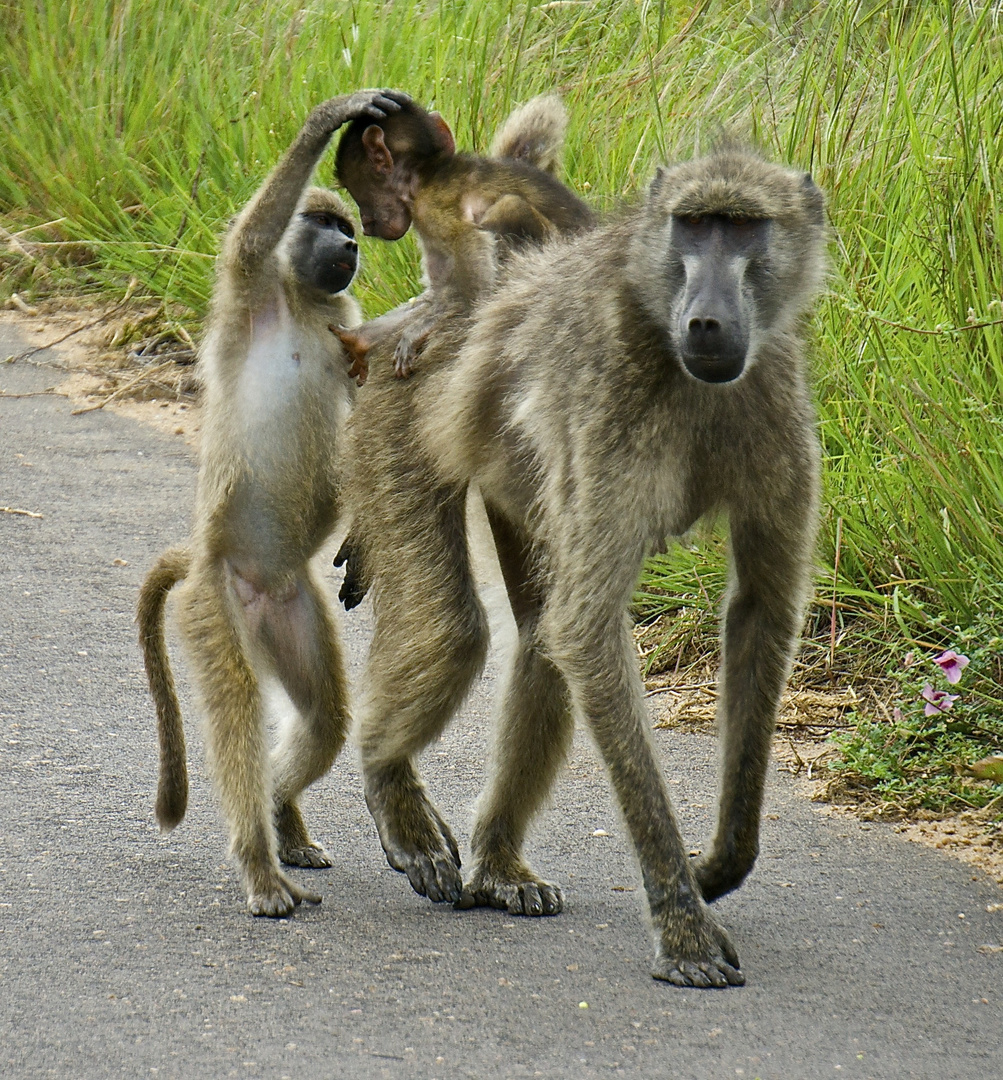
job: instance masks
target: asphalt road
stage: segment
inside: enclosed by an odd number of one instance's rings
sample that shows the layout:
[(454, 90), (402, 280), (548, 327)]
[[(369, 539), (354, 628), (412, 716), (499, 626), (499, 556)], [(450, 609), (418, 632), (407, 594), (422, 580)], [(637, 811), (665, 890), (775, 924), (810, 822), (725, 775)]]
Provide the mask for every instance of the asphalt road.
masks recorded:
[[(292, 871), (325, 897), (284, 921), (255, 920), (247, 913), (208, 782), (188, 684), (181, 678), (193, 762), (189, 817), (172, 835), (160, 836), (152, 816), (157, 761), (153, 715), (136, 642), (132, 611), (141, 576), (159, 550), (186, 534), (195, 474), (190, 453), (176, 440), (106, 411), (71, 417), (64, 398), (0, 399), (0, 503), (43, 515), (39, 518), (0, 512), (0, 1075), (7, 1077), (382, 1077), (463, 1078), (637, 1076), (700, 1080), (711, 1078), (919, 1077), (986, 1080), (1001, 1074), (1003, 954), (982, 948), (1003, 943), (1003, 892), (959, 863), (896, 838), (886, 827), (824, 816), (778, 771), (771, 777), (762, 857), (748, 883), (717, 906), (741, 956), (748, 984), (728, 991), (679, 990), (649, 979), (650, 944), (637, 871), (595, 752), (582, 735), (530, 848), (536, 867), (566, 886), (567, 910), (557, 918), (533, 920), (431, 905), (386, 865), (363, 800), (355, 753), (347, 752), (303, 801), (309, 825), (336, 859), (330, 871)], [(465, 840), (484, 770), (485, 742), (499, 662), (494, 654), (488, 676), (423, 767), (440, 806)], [(710, 837), (715, 779), (713, 739), (658, 730), (655, 737), (686, 833), (696, 846)], [(8, 394), (44, 389), (60, 380), (52, 370), (20, 362), (0, 367), (0, 388)], [(342, 619), (353, 677), (358, 679), (369, 628), (366, 607)], [(0, 358), (17, 349), (9, 330), (0, 327)]]

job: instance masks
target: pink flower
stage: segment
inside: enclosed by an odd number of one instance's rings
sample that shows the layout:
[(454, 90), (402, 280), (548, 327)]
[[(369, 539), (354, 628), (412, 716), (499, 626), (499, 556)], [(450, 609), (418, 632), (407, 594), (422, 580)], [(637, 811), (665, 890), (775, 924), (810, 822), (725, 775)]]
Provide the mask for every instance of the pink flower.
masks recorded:
[(894, 707), (892, 711), (892, 718), (894, 722), (899, 723), (904, 719), (902, 711), (899, 707)]
[(955, 701), (959, 699), (959, 695), (951, 695), (941, 690), (934, 690), (928, 682), (922, 689), (921, 696), (927, 703), (924, 709), (924, 714), (929, 717), (951, 709)]
[(947, 650), (933, 660), (939, 666), (950, 684), (957, 684), (961, 678), (962, 670), (970, 663), (969, 658), (952, 650)]

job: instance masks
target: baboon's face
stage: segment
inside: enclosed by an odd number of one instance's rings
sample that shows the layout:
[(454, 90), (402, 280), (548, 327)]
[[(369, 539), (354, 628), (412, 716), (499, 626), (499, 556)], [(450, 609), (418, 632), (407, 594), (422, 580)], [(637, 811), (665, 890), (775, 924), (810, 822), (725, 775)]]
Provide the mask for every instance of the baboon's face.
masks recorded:
[(765, 273), (772, 223), (764, 219), (708, 213), (672, 216), (671, 243), (676, 271), (681, 278), (671, 333), (686, 371), (695, 378), (712, 383), (731, 382), (742, 374), (746, 366), (752, 334), (757, 322), (757, 279)]
[(815, 297), (826, 268), (824, 198), (809, 174), (769, 163), (741, 151), (726, 150), (658, 172), (651, 186), (645, 228), (634, 236), (632, 266), (636, 286), (650, 315), (665, 329), (675, 355), (690, 376), (703, 382), (725, 384), (739, 379), (755, 361), (760, 345), (768, 336), (791, 331)]
[(354, 135), (350, 132), (343, 139), (338, 152), (338, 179), (358, 205), (364, 234), (391, 241), (401, 239), (411, 226), (411, 205), (413, 200), (414, 174), (405, 161), (395, 158), (387, 145), (383, 129), (375, 124)]
[(290, 265), (297, 279), (303, 284), (330, 294), (341, 292), (348, 287), (356, 272), (358, 264), (358, 245), (354, 236), (354, 227), (348, 219), (332, 211), (309, 209), (299, 214), (290, 252)]
[(392, 178), (372, 174), (360, 183), (355, 184), (345, 183), (346, 188), (358, 205), (364, 235), (377, 237), (393, 242), (403, 237), (411, 226), (411, 214), (409, 206), (401, 195), (398, 184)]

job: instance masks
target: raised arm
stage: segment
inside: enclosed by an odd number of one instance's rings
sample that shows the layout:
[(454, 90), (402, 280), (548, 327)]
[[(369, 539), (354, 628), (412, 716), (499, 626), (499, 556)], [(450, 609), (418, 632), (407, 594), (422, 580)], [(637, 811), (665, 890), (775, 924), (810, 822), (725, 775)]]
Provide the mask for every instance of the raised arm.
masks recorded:
[(292, 218), (299, 200), (334, 132), (347, 122), (363, 117), (382, 119), (411, 100), (401, 91), (368, 89), (330, 99), (313, 108), (296, 138), (255, 196), (240, 214), (228, 239), (231, 256), (246, 272), (251, 272), (275, 249)]

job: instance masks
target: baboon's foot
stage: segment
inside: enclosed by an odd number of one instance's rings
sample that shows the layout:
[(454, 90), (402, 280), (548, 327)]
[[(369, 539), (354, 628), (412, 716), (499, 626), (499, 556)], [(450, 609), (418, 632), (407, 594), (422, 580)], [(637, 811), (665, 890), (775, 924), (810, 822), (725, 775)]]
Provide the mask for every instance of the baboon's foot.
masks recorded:
[(330, 868), (333, 864), (332, 859), (321, 845), (311, 842), (307, 844), (289, 847), (283, 846), (280, 838), (279, 849), (279, 857), (282, 864), (304, 868)]
[(312, 841), (310, 837), (296, 802), (290, 801), (277, 808), (275, 815), (275, 825), (277, 837), (279, 859), (286, 865), (308, 868), (327, 868), (333, 865), (332, 860), (322, 846)]
[(427, 342), (434, 324), (416, 332), (414, 328), (407, 328), (402, 331), (394, 352), (394, 363), (395, 375), (399, 378), (408, 378), (413, 373), (416, 362)]
[(286, 916), (292, 912), (294, 908), (304, 901), (318, 905), (321, 901), (321, 896), (315, 892), (302, 888), (280, 872), (276, 872), (273, 876), (248, 891), (248, 907), (253, 915), (277, 918)]
[(539, 916), (559, 914), (563, 909), (563, 895), (559, 886), (536, 877), (529, 868), (519, 862), (503, 869), (483, 867), (476, 870), (468, 883), (464, 886), (463, 894), (455, 906), (460, 909), (468, 909), (477, 906), (488, 906), (507, 911), (511, 915)]
[(449, 827), (422, 791), (411, 789), (403, 800), (397, 791), (389, 798), (386, 793), (380, 796), (366, 795), (367, 803), (377, 826), (380, 841), (390, 866), (406, 875), (414, 891), (435, 902), (457, 903), (462, 893), (462, 880), (458, 847)]
[(755, 851), (749, 855), (742, 855), (734, 852), (722, 853), (715, 849), (705, 856), (700, 857), (692, 864), (693, 872), (705, 902), (709, 903), (739, 887), (753, 867), (756, 857)]
[(670, 924), (656, 940), (656, 955), (652, 970), (652, 977), (682, 987), (707, 988), (722, 988), (745, 985), (745, 975), (741, 972), (738, 955), (725, 931), (704, 911), (700, 913), (677, 912), (670, 919)]

